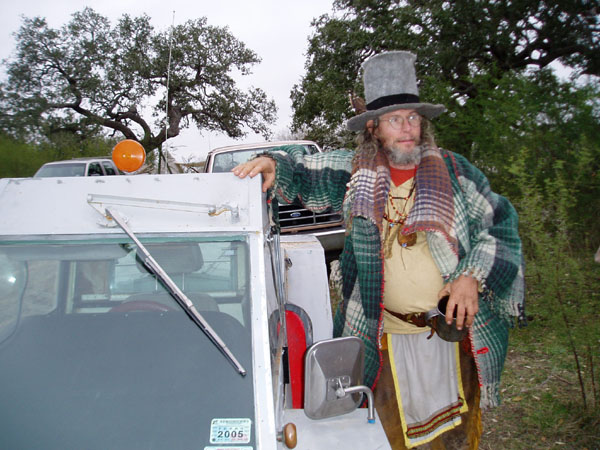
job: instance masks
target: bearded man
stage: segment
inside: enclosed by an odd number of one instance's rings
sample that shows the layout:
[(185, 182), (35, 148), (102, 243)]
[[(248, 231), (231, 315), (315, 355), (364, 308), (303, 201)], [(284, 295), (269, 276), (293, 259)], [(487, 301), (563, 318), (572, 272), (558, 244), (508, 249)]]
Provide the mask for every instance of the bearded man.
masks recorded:
[(508, 344), (508, 331), (515, 318), (524, 319), (523, 265), (516, 212), (507, 199), (491, 191), (487, 178), (461, 155), (436, 147), (430, 120), (446, 111), (444, 106), (419, 101), (413, 53), (398, 51), (379, 54), (363, 63), (366, 110), (348, 121), (347, 128), (360, 133), (356, 153), (342, 150), (307, 156), (298, 147), (282, 147), (232, 169), (238, 177), (264, 175), (263, 190), (285, 203), (299, 197), (307, 209), (343, 211), (346, 229), (344, 248), (339, 263), (332, 268), (331, 278), (340, 280), (342, 300), (334, 320), (334, 336), (359, 336), (366, 348), (364, 382), (375, 390), (375, 405), (392, 448), (478, 448), (481, 431), (481, 409), (499, 404), (499, 383)]

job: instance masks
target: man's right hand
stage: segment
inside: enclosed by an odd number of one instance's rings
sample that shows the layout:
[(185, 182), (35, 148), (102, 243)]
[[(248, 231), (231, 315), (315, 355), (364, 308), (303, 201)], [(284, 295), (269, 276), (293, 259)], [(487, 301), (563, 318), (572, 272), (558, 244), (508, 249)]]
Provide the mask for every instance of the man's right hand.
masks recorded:
[(263, 177), (262, 191), (266, 192), (269, 188), (273, 186), (275, 179), (276, 161), (270, 157), (261, 156), (234, 167), (231, 171), (240, 178), (244, 178), (249, 175), (252, 178), (257, 175), (262, 173)]

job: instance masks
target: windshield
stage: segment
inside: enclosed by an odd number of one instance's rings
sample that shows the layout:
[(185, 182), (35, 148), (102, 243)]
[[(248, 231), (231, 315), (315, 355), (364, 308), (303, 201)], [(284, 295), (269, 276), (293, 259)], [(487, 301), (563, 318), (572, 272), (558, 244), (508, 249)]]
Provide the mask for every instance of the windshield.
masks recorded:
[(170, 241), (142, 238), (144, 245), (248, 370), (247, 377), (240, 377), (219, 351), (181, 309), (159, 281), (145, 268), (134, 245), (127, 241), (1, 245), (0, 251), (0, 403), (12, 406), (0, 408), (0, 448), (202, 448), (211, 445), (211, 425), (215, 418), (222, 428), (243, 436), (235, 442), (221, 441), (213, 443), (255, 445), (248, 254), (246, 239), (234, 236)]
[(77, 176), (85, 176), (86, 163), (65, 163), (63, 164), (51, 164), (42, 166), (36, 173), (34, 176), (37, 177), (54, 177)]
[(239, 151), (222, 153), (215, 155), (212, 170), (212, 172), (217, 173), (228, 172), (239, 164), (247, 161), (260, 152), (266, 151), (270, 149), (252, 149), (248, 150), (241, 150)]
[[(271, 150), (276, 147), (264, 147), (262, 148), (258, 148), (219, 153), (214, 156), (214, 161), (211, 172), (215, 173), (228, 172), (236, 166), (247, 161), (256, 155)], [(307, 155), (317, 153), (318, 149), (316, 146), (307, 144), (308, 145), (302, 145)]]

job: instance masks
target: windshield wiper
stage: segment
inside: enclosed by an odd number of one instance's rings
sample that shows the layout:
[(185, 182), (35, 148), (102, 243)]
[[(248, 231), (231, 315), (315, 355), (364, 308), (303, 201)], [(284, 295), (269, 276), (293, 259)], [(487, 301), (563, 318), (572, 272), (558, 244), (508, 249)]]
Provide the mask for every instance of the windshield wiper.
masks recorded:
[(148, 268), (163, 284), (166, 287), (170, 294), (188, 315), (200, 328), (242, 376), (246, 376), (246, 371), (231, 352), (222, 340), (197, 310), (193, 304), (152, 256), (117, 212), (105, 207), (106, 215), (114, 220), (121, 229), (133, 240), (144, 256), (144, 263)]

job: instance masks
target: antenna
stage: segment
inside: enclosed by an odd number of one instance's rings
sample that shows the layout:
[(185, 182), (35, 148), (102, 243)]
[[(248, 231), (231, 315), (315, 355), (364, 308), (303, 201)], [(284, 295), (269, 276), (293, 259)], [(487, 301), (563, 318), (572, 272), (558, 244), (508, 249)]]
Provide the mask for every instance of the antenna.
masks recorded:
[[(168, 117), (169, 101), (169, 92), (170, 78), (171, 64), (172, 52), (173, 34), (175, 15), (175, 10), (173, 10), (173, 14), (172, 23), (170, 31), (169, 46), (169, 51), (167, 73), (166, 91), (165, 114), (165, 143), (168, 137), (168, 129), (169, 121)], [(160, 167), (160, 156), (164, 156), (166, 166), (169, 173), (170, 173), (170, 169), (167, 158), (161, 151), (159, 157), (159, 169)], [(159, 171), (160, 174), (160, 168)]]
[(175, 15), (175, 11), (173, 11), (173, 16), (171, 28), (170, 32), (169, 45), (169, 51), (167, 73), (166, 94), (165, 117), (165, 138), (167, 137), (168, 117), (169, 95), (170, 76), (171, 64), (172, 52), (173, 32)]

